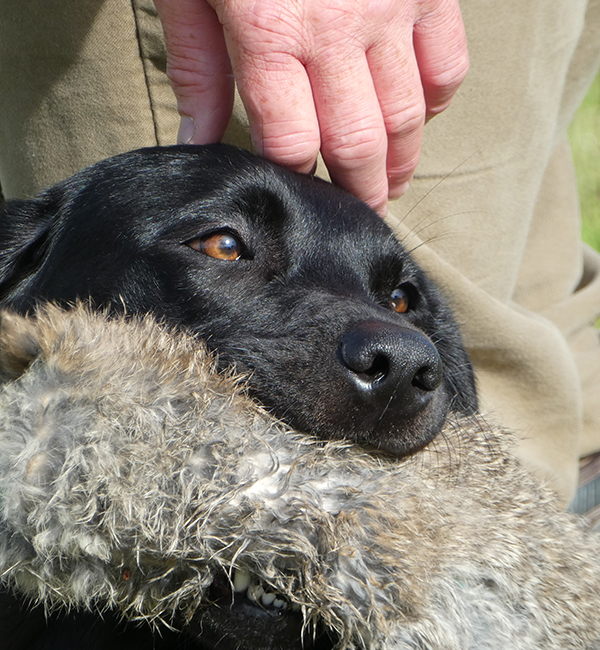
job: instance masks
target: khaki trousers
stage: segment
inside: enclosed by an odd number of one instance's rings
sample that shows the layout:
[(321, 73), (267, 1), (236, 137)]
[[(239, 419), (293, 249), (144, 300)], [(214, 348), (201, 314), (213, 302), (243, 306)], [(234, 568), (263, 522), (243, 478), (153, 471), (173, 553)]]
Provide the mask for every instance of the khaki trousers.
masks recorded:
[[(427, 125), (420, 167), (407, 195), (391, 206), (388, 222), (446, 292), (456, 312), (476, 368), (483, 407), (503, 424), (521, 433), (520, 455), (568, 501), (575, 488), (578, 457), (600, 450), (600, 342), (592, 323), (600, 312), (600, 256), (581, 244), (574, 175), (565, 130), (600, 62), (600, 0), (463, 0), (462, 5), (470, 46), (472, 68), (451, 108)], [(0, 0), (0, 181), (5, 197), (25, 197), (97, 160), (135, 147), (174, 143), (179, 119), (166, 76), (161, 28), (150, 0), (32, 0), (25, 3)], [(250, 147), (243, 111), (238, 103), (226, 140), (242, 146)]]

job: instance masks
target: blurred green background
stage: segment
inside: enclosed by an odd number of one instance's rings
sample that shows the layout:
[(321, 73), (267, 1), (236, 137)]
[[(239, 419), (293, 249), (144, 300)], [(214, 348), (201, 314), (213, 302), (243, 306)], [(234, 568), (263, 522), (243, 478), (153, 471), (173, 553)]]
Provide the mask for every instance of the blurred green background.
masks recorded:
[(589, 244), (600, 251), (600, 74), (588, 92), (584, 101), (580, 107), (568, 131), (576, 170), (579, 190), (582, 218), (582, 229), (583, 239)]

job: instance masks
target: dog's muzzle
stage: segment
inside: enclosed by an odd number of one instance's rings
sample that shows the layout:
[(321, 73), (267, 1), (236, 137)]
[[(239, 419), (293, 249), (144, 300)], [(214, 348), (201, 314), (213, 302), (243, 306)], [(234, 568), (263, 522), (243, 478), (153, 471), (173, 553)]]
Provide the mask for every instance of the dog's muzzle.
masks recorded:
[(443, 423), (447, 410), (446, 401), (443, 389), (443, 368), (441, 359), (433, 343), (423, 334), (413, 329), (381, 321), (369, 320), (358, 324), (340, 338), (338, 350), (338, 358), (346, 378), (365, 412), (373, 414), (371, 426), (367, 427), (357, 441), (396, 455), (410, 453), (426, 444), (437, 434)]

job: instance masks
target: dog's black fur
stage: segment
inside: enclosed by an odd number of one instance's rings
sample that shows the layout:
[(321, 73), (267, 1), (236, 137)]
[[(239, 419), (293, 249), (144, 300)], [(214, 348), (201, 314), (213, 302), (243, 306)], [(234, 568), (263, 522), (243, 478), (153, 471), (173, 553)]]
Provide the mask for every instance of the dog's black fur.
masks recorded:
[[(397, 455), (412, 453), (436, 437), (449, 410), (471, 414), (477, 407), (473, 373), (453, 318), (443, 299), (383, 222), (371, 209), (341, 190), (317, 179), (288, 172), (238, 149), (219, 145), (202, 147), (151, 148), (124, 154), (94, 165), (32, 200), (7, 202), (0, 214), (0, 305), (25, 313), (45, 299), (64, 304), (90, 298), (94, 305), (128, 313), (150, 313), (197, 333), (218, 353), (221, 366), (233, 364), (248, 377), (252, 393), (282, 419), (302, 431), (325, 438), (344, 438)], [(41, 624), (34, 640), (14, 642), (13, 648), (150, 648), (142, 630), (137, 637), (98, 641), (115, 625), (107, 618), (102, 633), (89, 633), (90, 626), (78, 615)], [(16, 603), (4, 594), (11, 616), (0, 615), (0, 635), (7, 639), (23, 621)], [(179, 648), (193, 642), (179, 637), (164, 647)], [(25, 623), (22, 640), (36, 627)], [(219, 648), (239, 647), (237, 642), (221, 644)], [(70, 646), (69, 634), (79, 637)], [(205, 638), (200, 647), (213, 647)], [(281, 647), (295, 644), (285, 639)]]

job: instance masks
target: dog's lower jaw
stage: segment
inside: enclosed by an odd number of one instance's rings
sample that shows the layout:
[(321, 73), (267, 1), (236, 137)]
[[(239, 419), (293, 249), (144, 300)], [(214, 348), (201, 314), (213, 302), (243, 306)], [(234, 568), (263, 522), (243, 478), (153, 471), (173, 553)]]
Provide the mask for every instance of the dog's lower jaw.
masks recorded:
[[(333, 391), (328, 392), (322, 391), (320, 396), (315, 398), (316, 409), (301, 406), (292, 413), (279, 413), (275, 405), (270, 409), (274, 415), (285, 420), (295, 429), (326, 440), (346, 440), (366, 448), (397, 457), (404, 457), (418, 452), (434, 440), (441, 431), (450, 411), (450, 400), (445, 386), (440, 386), (435, 392), (428, 394), (421, 408), (407, 416), (401, 407), (399, 410), (393, 400), (401, 401), (402, 396), (393, 396), (388, 405), (382, 409), (369, 408), (363, 404), (358, 407), (347, 403)], [(250, 392), (270, 408), (269, 400), (264, 398), (262, 393)], [(312, 418), (310, 413), (316, 411), (322, 414), (326, 413), (327, 417)]]
[(366, 447), (373, 447), (379, 451), (399, 457), (411, 455), (419, 451), (433, 441), (442, 430), (450, 409), (449, 399), (444, 388), (440, 386), (434, 394), (430, 393), (426, 395), (426, 402), (423, 407), (408, 418), (396, 421), (393, 409), (388, 409), (383, 412), (374, 427), (367, 434), (358, 434), (353, 440)]

